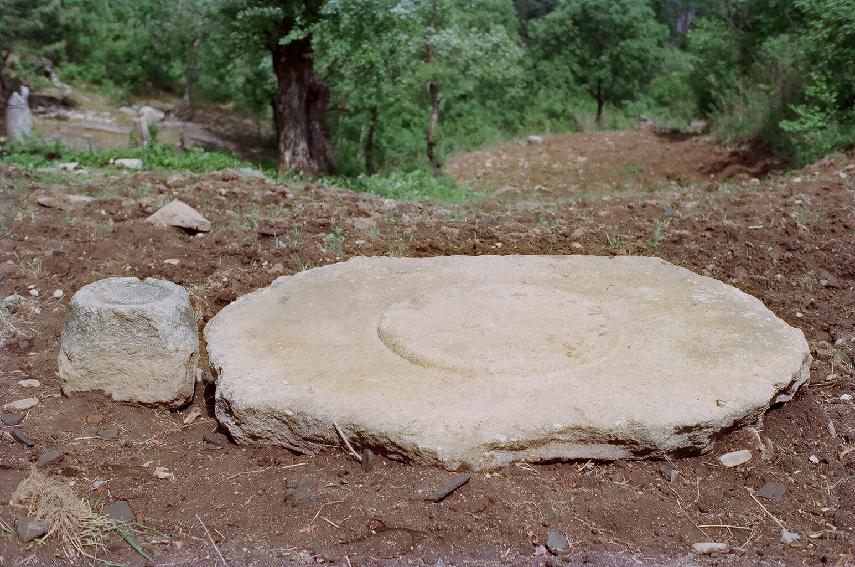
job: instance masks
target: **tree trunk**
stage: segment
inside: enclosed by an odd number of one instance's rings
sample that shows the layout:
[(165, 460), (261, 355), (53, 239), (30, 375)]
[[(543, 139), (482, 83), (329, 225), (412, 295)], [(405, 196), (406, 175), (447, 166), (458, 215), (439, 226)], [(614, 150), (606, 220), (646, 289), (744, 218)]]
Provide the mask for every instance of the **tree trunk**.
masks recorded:
[(603, 113), (605, 101), (602, 89), (602, 85), (598, 82), (595, 97), (597, 102), (596, 121), (598, 127), (602, 127), (603, 119)]
[(363, 149), (365, 167), (367, 175), (372, 175), (376, 172), (373, 159), (374, 141), (378, 117), (378, 110), (376, 106), (372, 106), (369, 111), (369, 121)]
[(311, 54), (311, 38), (303, 38), (284, 45), (271, 46), (272, 61), (277, 80), (277, 87), (273, 103), (276, 123), (280, 174), (289, 171), (316, 176), (324, 171), (335, 175), (336, 167), (328, 132), (323, 122), (323, 115), (329, 99), (329, 88), (315, 76)]
[(428, 92), (430, 96), (431, 104), (431, 112), (429, 124), (427, 132), (427, 156), (430, 162), (433, 172), (434, 177), (439, 177), (441, 174), (441, 165), (435, 153), (435, 133), (438, 122), (439, 114), (439, 89), (433, 81), (428, 84)]
[[(438, 123), (440, 106), (440, 98), (439, 89), (436, 83), (432, 80), (427, 83), (427, 89), (430, 99), (431, 107), (431, 111), (429, 123), (426, 135), (426, 150), (427, 156), (432, 168), (434, 177), (439, 177), (441, 174), (441, 165), (435, 153), (435, 134)], [(432, 36), (435, 30), (437, 23), (437, 0), (432, 0), (432, 8), (431, 19), (429, 23), (429, 33), (431, 37), (428, 42), (426, 48), (426, 62), (430, 65), (433, 61), (433, 53)]]

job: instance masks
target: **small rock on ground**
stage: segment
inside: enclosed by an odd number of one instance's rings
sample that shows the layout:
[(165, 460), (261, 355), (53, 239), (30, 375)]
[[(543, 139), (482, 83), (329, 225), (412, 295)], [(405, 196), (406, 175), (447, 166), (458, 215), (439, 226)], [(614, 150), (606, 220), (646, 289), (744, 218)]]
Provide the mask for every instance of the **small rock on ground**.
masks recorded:
[(36, 521), (30, 518), (22, 518), (17, 525), (17, 532), (18, 536), (23, 543), (28, 543), (47, 534), (48, 528), (45, 524)]
[(37, 463), (38, 466), (43, 467), (51, 465), (60, 462), (64, 457), (64, 451), (57, 449), (44, 451), (38, 458)]
[(305, 506), (313, 504), (316, 499), (314, 488), (309, 483), (303, 482), (299, 482), (286, 490), (285, 499), (290, 505), (295, 507), (300, 506)]
[(119, 431), (117, 427), (109, 427), (97, 431), (97, 435), (102, 439), (109, 440), (114, 439), (118, 437)]
[(471, 479), (471, 474), (461, 474), (442, 485), (435, 491), (427, 497), (427, 500), (434, 502), (440, 502), (452, 493), (469, 482)]
[(781, 534), (781, 542), (785, 544), (789, 545), (795, 542), (800, 539), (800, 535), (797, 533), (791, 532), (783, 528), (782, 527)]
[(763, 498), (774, 500), (782, 500), (786, 492), (786, 486), (779, 482), (768, 482), (756, 491), (756, 496)]
[(361, 466), (362, 470), (366, 472), (370, 472), (374, 467), (375, 457), (373, 453), (370, 449), (364, 449), (361, 453)]
[(675, 482), (679, 475), (679, 471), (667, 463), (661, 463), (659, 469), (664, 478), (671, 482)]
[(226, 448), (229, 444), (229, 440), (227, 436), (223, 434), (219, 433), (205, 433), (202, 439), (206, 442), (216, 446)]
[(36, 398), (27, 398), (8, 403), (3, 406), (4, 410), (12, 412), (22, 412), (31, 409), (39, 404), (39, 400)]
[(721, 455), (718, 459), (723, 466), (730, 468), (743, 464), (751, 460), (753, 454), (748, 450), (738, 450)]
[(35, 379), (25, 379), (17, 382), (18, 386), (26, 388), (36, 388), (41, 386), (40, 381)]
[(554, 530), (550, 530), (547, 535), (546, 543), (546, 547), (549, 552), (555, 555), (565, 554), (569, 549), (569, 543), (566, 537), (562, 534)]
[(106, 517), (114, 520), (126, 523), (132, 523), (135, 519), (135, 515), (126, 500), (117, 500), (103, 507), (101, 514)]
[(4, 413), (0, 415), (0, 421), (3, 425), (10, 426), (15, 426), (21, 423), (24, 419), (25, 415), (21, 413)]
[(692, 548), (694, 552), (700, 555), (708, 555), (728, 553), (729, 551), (729, 547), (726, 543), (710, 542), (702, 542), (693, 544)]
[(35, 444), (34, 440), (24, 431), (18, 428), (12, 428), (11, 433), (12, 437), (17, 441), (29, 447), (33, 447)]

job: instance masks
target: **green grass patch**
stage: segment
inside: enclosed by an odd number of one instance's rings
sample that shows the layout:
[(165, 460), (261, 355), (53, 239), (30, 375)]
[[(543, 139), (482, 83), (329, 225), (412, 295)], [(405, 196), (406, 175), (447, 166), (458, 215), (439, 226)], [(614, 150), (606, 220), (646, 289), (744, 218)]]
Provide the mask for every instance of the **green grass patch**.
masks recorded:
[(257, 167), (239, 158), (225, 153), (207, 151), (199, 148), (190, 148), (182, 152), (170, 145), (156, 143), (144, 148), (140, 147), (125, 149), (95, 150), (78, 150), (65, 146), (58, 142), (48, 142), (36, 138), (22, 142), (15, 142), (0, 148), (0, 162), (31, 169), (35, 169), (52, 166), (62, 162), (75, 162), (85, 167), (113, 167), (109, 161), (119, 158), (137, 158), (142, 160), (142, 170), (161, 170), (197, 173), (233, 168)]
[(434, 177), (428, 172), (421, 169), (409, 172), (393, 172), (387, 175), (364, 175), (348, 178), (342, 177), (329, 180), (329, 184), (361, 192), (370, 193), (381, 197), (390, 198), (401, 201), (431, 201), (448, 204), (470, 202), (480, 199), (484, 196), (468, 186), (459, 184), (449, 176)]

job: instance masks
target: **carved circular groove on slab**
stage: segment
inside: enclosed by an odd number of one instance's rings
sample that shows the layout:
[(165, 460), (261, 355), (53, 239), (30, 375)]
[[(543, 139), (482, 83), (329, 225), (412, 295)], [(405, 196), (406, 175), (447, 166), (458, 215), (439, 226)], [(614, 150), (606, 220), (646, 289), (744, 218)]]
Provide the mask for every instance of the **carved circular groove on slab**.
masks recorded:
[[(379, 337), (390, 350), (412, 363), (429, 368), (443, 369), (466, 375), (507, 372), (524, 373), (527, 380), (607, 357), (617, 331), (609, 325), (610, 319), (602, 305), (574, 293), (527, 283), (514, 284), (491, 284), (465, 289), (452, 286), (442, 287), (391, 306), (382, 314), (378, 330)], [(519, 329), (527, 329), (528, 333), (520, 334)]]
[(334, 423), (360, 448), (369, 447), (396, 458), (457, 468), (490, 469), (516, 461), (641, 458), (708, 451), (721, 431), (758, 421), (773, 402), (786, 401), (809, 376), (810, 354), (803, 333), (778, 318), (757, 299), (733, 287), (656, 258), (569, 256), (457, 256), (426, 258), (358, 258), (284, 277), (222, 309), (205, 328), (209, 359), (217, 377), (216, 416), (238, 442), (272, 444), (312, 452), (340, 444)]

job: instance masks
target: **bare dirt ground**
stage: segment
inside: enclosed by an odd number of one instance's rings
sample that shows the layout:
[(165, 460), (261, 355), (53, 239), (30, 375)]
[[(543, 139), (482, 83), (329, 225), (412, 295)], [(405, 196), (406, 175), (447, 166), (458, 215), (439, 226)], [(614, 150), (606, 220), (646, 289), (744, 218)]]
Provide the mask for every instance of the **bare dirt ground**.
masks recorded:
[[(675, 141), (637, 132), (589, 134), (563, 138), (547, 161), (572, 174), (579, 155), (588, 158), (578, 177), (538, 167), (518, 168), (510, 155), (551, 149), (552, 144), (502, 147), (452, 159), (448, 170), (462, 177), (473, 175), (489, 196), (477, 204), (451, 207), (391, 201), (321, 186), (285, 186), (228, 172), (197, 176), (109, 171), (34, 176), (11, 167), (0, 168), (0, 296), (17, 292), (25, 298), (0, 337), (0, 404), (35, 395), (41, 400), (19, 426), (36, 440), (31, 450), (0, 432), (0, 520), (13, 529), (22, 512), (6, 504), (41, 452), (59, 447), (67, 455), (47, 471), (71, 485), (78, 494), (104, 503), (125, 498), (145, 527), (133, 537), (153, 559), (148, 562), (115, 535), (97, 556), (132, 565), (223, 565), (219, 551), (228, 565), (736, 565), (855, 565), (855, 406), (847, 394), (855, 396), (855, 155), (834, 156), (801, 171), (754, 180), (747, 169), (723, 182), (709, 173), (735, 167), (733, 157), (697, 139)], [(382, 459), (367, 473), (338, 446), (312, 458), (279, 449), (205, 443), (202, 436), (218, 428), (211, 412), (212, 392), (200, 386), (191, 405), (175, 413), (117, 404), (94, 396), (62, 397), (57, 372), (58, 339), (70, 294), (89, 282), (109, 275), (162, 276), (187, 287), (204, 322), (232, 300), (283, 275), (359, 255), (516, 254), (653, 254), (736, 286), (762, 299), (774, 312), (806, 333), (814, 357), (811, 378), (793, 401), (770, 411), (759, 434), (742, 430), (724, 436), (710, 455), (670, 461), (680, 474), (673, 482), (663, 477), (658, 462), (520, 464), (492, 474), (480, 474), (441, 503), (425, 502), (419, 491), (446, 481), (451, 472)], [(142, 223), (147, 215), (176, 196), (201, 210), (215, 228), (202, 238)], [(63, 558), (54, 540), (27, 546), (0, 530), (0, 565), (59, 565), (92, 563)], [(59, 209), (38, 205), (38, 196), (81, 193), (96, 200)], [(541, 547), (550, 529), (566, 535), (572, 545), (568, 556), (552, 556)], [(749, 448), (755, 457), (745, 465), (726, 470), (715, 459), (721, 452)], [(705, 540), (730, 544), (730, 554), (711, 557), (693, 555), (691, 545)], [(782, 500), (754, 499), (752, 493), (771, 480), (787, 486)], [(609, 144), (628, 143), (613, 159), (582, 153)], [(619, 174), (623, 167), (640, 167), (651, 182), (640, 184)], [(42, 387), (31, 391), (16, 385), (23, 377), (41, 380)], [(781, 526), (801, 537), (790, 545), (781, 542)], [(166, 467), (175, 478), (157, 479), (155, 467)], [(202, 416), (186, 425), (183, 421), (196, 409)], [(773, 455), (761, 460), (760, 443)], [(498, 173), (483, 163), (505, 164)], [(116, 437), (97, 432), (116, 427)]]

